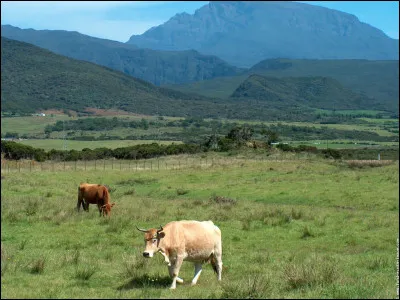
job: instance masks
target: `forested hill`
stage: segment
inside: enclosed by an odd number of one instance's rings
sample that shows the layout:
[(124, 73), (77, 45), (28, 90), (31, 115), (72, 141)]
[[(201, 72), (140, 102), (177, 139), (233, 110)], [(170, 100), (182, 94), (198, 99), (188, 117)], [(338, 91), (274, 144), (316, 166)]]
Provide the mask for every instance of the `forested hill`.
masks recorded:
[[(281, 59), (264, 60), (256, 64), (245, 73), (239, 76), (235, 76), (218, 78), (179, 85), (173, 85), (167, 86), (184, 92), (189, 91), (208, 96), (216, 96), (227, 99), (250, 74), (258, 74), (263, 76), (280, 78), (291, 77), (329, 77), (335, 79), (344, 87), (353, 91), (367, 96), (371, 101), (372, 105), (378, 104), (383, 106), (386, 110), (397, 113), (399, 108), (399, 62), (394, 60), (377, 61), (365, 60), (338, 60), (298, 59)], [(361, 109), (370, 109), (370, 103)]]
[(201, 96), (184, 94), (176, 91), (157, 87), (150, 83), (98, 65), (65, 57), (27, 43), (12, 40), (1, 37), (1, 111), (6, 111), (30, 113), (43, 109), (67, 109), (81, 111), (88, 107), (103, 108), (115, 108), (145, 114), (183, 115), (189, 114), (192, 107), (198, 108), (201, 115), (201, 105), (211, 105), (212, 102)]
[(29, 43), (61, 55), (98, 64), (150, 82), (156, 85), (182, 83), (208, 79), (220, 76), (231, 76), (242, 72), (242, 69), (232, 66), (216, 56), (202, 54), (194, 50), (180, 51), (160, 51), (148, 49), (140, 49), (135, 46), (115, 41), (97, 38), (75, 32), (62, 30), (45, 30), (23, 29), (8, 25), (1, 25), (1, 32), (2, 37)]
[[(113, 108), (141, 114), (188, 117), (250, 119), (283, 119), (285, 113), (275, 109), (258, 106), (253, 106), (247, 101), (235, 101), (210, 98), (193, 94), (188, 94), (173, 90), (158, 87), (152, 84), (117, 71), (91, 63), (68, 58), (30, 44), (1, 37), (1, 112), (33, 113), (45, 109), (64, 109), (83, 112), (87, 108)], [(303, 118), (310, 117), (304, 114), (298, 115)]]
[(270, 106), (278, 108), (303, 107), (307, 107), (332, 110), (361, 109), (368, 107), (371, 109), (383, 110), (383, 106), (375, 103), (373, 100), (361, 94), (355, 93), (348, 89), (343, 87), (337, 80), (327, 77), (290, 77), (280, 78), (263, 76), (254, 74), (250, 76), (237, 88), (231, 96), (231, 98), (241, 98), (250, 99), (267, 102)]

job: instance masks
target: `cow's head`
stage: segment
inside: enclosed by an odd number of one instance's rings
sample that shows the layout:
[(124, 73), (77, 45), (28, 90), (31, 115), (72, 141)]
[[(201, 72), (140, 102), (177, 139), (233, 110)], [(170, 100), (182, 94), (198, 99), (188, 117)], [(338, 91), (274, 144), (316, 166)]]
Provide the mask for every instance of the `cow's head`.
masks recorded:
[(104, 215), (105, 215), (109, 216), (111, 213), (111, 209), (115, 204), (115, 202), (110, 205), (109, 203), (108, 203), (102, 206), (101, 209), (104, 217)]
[(161, 224), (159, 229), (152, 228), (147, 230), (138, 228), (136, 225), (136, 228), (140, 231), (141, 231), (145, 233), (144, 237), (145, 245), (145, 249), (143, 253), (143, 256), (148, 258), (154, 256), (154, 253), (158, 252), (160, 250), (159, 245), (160, 241), (165, 235), (163, 231), (163, 226), (162, 228)]

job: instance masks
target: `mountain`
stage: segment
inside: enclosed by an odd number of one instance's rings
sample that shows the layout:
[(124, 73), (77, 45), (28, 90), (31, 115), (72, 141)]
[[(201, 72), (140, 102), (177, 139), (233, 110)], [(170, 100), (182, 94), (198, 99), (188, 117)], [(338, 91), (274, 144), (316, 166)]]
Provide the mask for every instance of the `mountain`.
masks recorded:
[[(253, 105), (251, 101), (238, 99), (234, 101), (227, 99), (219, 99), (190, 94), (156, 86), (143, 80), (134, 78), (121, 72), (87, 62), (68, 58), (30, 44), (1, 37), (1, 112), (31, 113), (49, 109), (64, 109), (85, 112), (87, 108), (112, 108), (140, 114), (185, 117), (218, 118), (249, 119), (269, 119), (276, 120), (281, 119), (282, 112), (265, 104)], [(312, 113), (308, 108), (309, 114), (300, 114), (298, 118), (308, 118)]]
[(182, 51), (159, 51), (148, 49), (140, 49), (135, 46), (109, 40), (92, 37), (75, 32), (59, 30), (45, 30), (23, 29), (8, 25), (1, 25), (1, 35), (7, 38), (29, 43), (65, 56), (98, 64), (150, 82), (157, 85), (166, 84), (182, 83), (213, 78), (219, 76), (228, 76), (239, 74), (242, 70), (228, 64), (217, 57), (212, 55), (203, 55), (194, 50)]
[[(300, 59), (267, 59), (256, 64), (245, 73), (239, 76), (225, 77), (179, 85), (171, 85), (165, 86), (184, 92), (192, 92), (204, 95), (210, 97), (216, 97), (225, 98), (229, 97), (242, 82), (251, 74), (257, 74), (270, 77), (284, 78), (285, 77), (313, 77), (317, 76), (330, 77), (338, 81), (342, 86), (355, 92), (363, 94), (372, 99), (371, 105), (379, 104), (389, 111), (398, 112), (399, 106), (399, 61), (395, 60), (374, 61), (366, 60), (322, 60)], [(363, 108), (369, 110), (369, 106)]]
[(337, 80), (327, 77), (287, 77), (283, 78), (269, 77), (254, 74), (250, 76), (243, 82), (238, 87), (231, 96), (231, 98), (245, 98), (260, 101), (266, 101), (272, 107), (283, 109), (287, 108), (304, 107), (319, 109), (337, 110), (352, 109), (360, 109), (368, 107), (371, 109), (382, 110), (382, 106), (374, 103), (373, 100), (363, 95), (355, 93), (350, 90), (343, 87)]
[(398, 60), (399, 52), (399, 41), (386, 36), (381, 30), (360, 21), (353, 15), (335, 10), (308, 4), (285, 1), (211, 1), (196, 11), (193, 15), (185, 13), (177, 14), (162, 25), (151, 28), (142, 34), (132, 36), (126, 44), (133, 44), (139, 47), (161, 50), (182, 50), (193, 49), (205, 54), (215, 55), (233, 65), (241, 67), (249, 67), (264, 59), (273, 58), (309, 59), (358, 59), (381, 60)]
[(199, 115), (206, 114), (213, 102), (197, 95), (189, 95), (163, 88), (157, 87), (143, 80), (137, 79), (117, 71), (91, 63), (77, 60), (55, 54), (49, 51), (30, 44), (1, 37), (1, 111), (31, 113), (44, 109), (64, 109), (82, 111), (89, 107), (96, 108), (115, 108), (131, 112), (154, 115), (158, 114), (183, 116), (193, 114), (192, 110), (196, 111)]

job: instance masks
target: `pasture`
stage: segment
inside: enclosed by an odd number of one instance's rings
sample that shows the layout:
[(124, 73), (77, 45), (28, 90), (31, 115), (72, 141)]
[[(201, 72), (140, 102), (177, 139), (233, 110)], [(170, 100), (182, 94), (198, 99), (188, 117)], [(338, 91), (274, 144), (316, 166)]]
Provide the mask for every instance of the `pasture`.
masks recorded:
[(177, 144), (181, 144), (181, 141), (167, 141), (145, 140), (115, 140), (93, 141), (86, 141), (68, 140), (64, 141), (63, 139), (29, 139), (23, 140), (17, 142), (36, 148), (41, 148), (47, 151), (52, 150), (50, 149), (62, 150), (65, 143), (67, 150), (81, 150), (85, 148), (93, 149), (105, 147), (106, 148), (113, 149), (121, 147), (125, 147), (134, 146), (140, 144), (149, 144), (154, 143), (165, 144), (165, 145), (174, 143)]
[[(206, 165), (191, 165), (178, 169), (147, 169), (79, 170), (19, 172), (2, 172), (1, 199), (1, 298), (287, 298), (396, 298), (398, 241), (399, 231), (399, 161), (375, 167), (370, 164), (350, 164), (340, 161), (313, 159), (279, 160), (242, 159), (235, 164), (209, 158)], [(161, 254), (147, 260), (141, 255), (144, 248), (143, 234), (135, 229), (135, 225), (144, 228), (157, 227), (170, 221), (183, 219), (211, 220), (222, 230), (223, 262), (222, 282), (218, 283), (210, 265), (205, 265), (197, 285), (189, 286), (193, 275), (193, 263), (184, 262), (179, 275), (185, 282), (172, 291), (167, 289), (171, 282)], [(106, 184), (111, 187), (111, 202), (116, 202), (110, 218), (99, 217), (96, 207), (91, 204), (89, 213), (76, 211), (78, 184), (83, 181)], [(165, 158), (184, 161), (187, 156)]]

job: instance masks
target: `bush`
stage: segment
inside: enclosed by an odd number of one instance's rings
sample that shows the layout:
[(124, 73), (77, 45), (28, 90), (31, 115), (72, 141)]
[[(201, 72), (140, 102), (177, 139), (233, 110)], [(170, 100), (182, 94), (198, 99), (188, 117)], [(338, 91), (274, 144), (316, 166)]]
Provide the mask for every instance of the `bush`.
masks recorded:
[(325, 158), (341, 159), (341, 155), (339, 151), (334, 149), (332, 149), (328, 148), (330, 149), (325, 149), (321, 151), (321, 152)]

